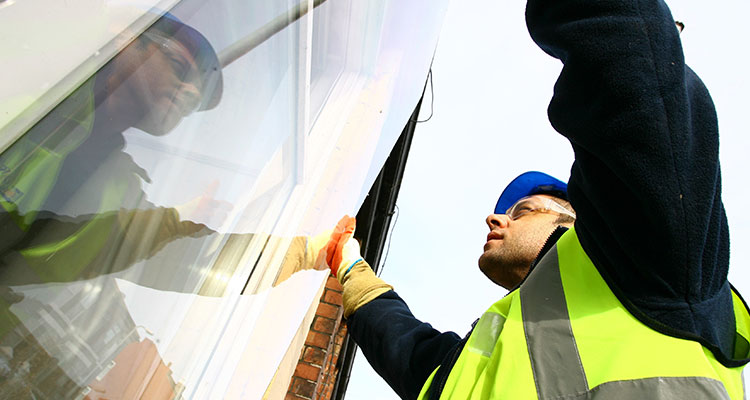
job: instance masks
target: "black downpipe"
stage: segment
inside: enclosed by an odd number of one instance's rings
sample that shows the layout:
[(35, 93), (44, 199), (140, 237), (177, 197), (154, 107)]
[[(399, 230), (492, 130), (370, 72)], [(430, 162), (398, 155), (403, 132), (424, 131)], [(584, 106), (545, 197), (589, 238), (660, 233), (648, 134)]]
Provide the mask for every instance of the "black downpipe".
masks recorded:
[[(388, 233), (394, 213), (396, 202), (402, 181), (406, 163), (422, 101), (421, 98), (369, 192), (356, 217), (357, 225), (355, 236), (361, 243), (362, 256), (378, 274), (379, 268)], [(347, 334), (343, 342), (337, 365), (338, 375), (331, 398), (337, 400), (344, 399), (350, 376), (357, 347), (353, 340)]]

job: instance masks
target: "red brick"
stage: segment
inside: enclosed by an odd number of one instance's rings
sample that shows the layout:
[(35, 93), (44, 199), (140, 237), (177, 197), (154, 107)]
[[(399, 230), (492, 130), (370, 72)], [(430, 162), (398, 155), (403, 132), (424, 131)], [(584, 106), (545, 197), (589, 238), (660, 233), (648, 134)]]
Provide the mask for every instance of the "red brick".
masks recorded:
[(316, 315), (317, 315), (332, 319), (338, 319), (340, 315), (341, 308), (335, 305), (328, 304), (323, 302), (320, 302), (318, 307), (316, 311)]
[(338, 372), (336, 366), (344, 337), (347, 331), (346, 323), (341, 323), (342, 312), (340, 286), (335, 280), (329, 279), (322, 297), (319, 303), (299, 361), (290, 385), (286, 400), (304, 400), (308, 399), (331, 400), (332, 393), (337, 379)]
[(336, 291), (340, 292), (343, 290), (342, 285), (338, 282), (336, 278), (332, 277), (329, 277), (327, 282), (326, 283), (326, 288)]
[(332, 394), (332, 386), (327, 386), (324, 391), (318, 398), (320, 400), (329, 400)]
[(317, 381), (320, 374), (321, 368), (319, 367), (303, 363), (299, 363), (295, 370), (294, 376), (306, 379), (314, 382)]
[(330, 336), (314, 331), (309, 331), (305, 344), (326, 349), (327, 349), (330, 342)]
[(295, 377), (292, 384), (292, 392), (300, 396), (311, 399), (314, 393), (315, 389), (315, 383), (302, 379)]
[(347, 328), (345, 323), (341, 323), (335, 335), (334, 342), (334, 343), (338, 345), (342, 345), (343, 343), (344, 338), (347, 332)]
[(303, 361), (307, 362), (311, 364), (319, 365), (323, 365), (327, 354), (325, 350), (319, 348), (313, 347), (306, 347), (303, 353)]
[(313, 323), (313, 329), (316, 331), (328, 334), (333, 334), (336, 327), (336, 321), (332, 319), (325, 318), (318, 316), (316, 316)]
[(338, 305), (343, 304), (342, 295), (341, 293), (327, 289), (326, 288), (324, 296), (324, 300), (325, 302)]

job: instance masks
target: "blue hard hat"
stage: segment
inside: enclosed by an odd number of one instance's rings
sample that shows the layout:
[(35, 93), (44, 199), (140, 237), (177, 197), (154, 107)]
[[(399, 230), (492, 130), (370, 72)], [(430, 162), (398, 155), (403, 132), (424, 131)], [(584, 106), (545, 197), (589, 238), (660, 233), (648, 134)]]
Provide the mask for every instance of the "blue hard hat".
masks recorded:
[(494, 214), (502, 214), (517, 201), (524, 197), (536, 194), (545, 194), (568, 200), (567, 193), (567, 184), (547, 174), (536, 171), (528, 171), (518, 176), (506, 186), (499, 198), (494, 209)]

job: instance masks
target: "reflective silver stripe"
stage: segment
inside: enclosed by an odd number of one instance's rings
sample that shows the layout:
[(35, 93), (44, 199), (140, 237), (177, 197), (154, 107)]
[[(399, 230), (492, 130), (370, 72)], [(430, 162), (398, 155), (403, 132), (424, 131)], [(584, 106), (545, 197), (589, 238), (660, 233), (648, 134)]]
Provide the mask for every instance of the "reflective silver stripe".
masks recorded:
[(731, 399), (721, 381), (705, 377), (657, 377), (623, 381), (606, 382), (589, 390), (579, 353), (572, 331), (559, 268), (556, 245), (543, 258), (530, 274), (520, 289), (521, 310), (526, 341), (537, 392), (540, 399), (577, 400), (612, 400), (641, 399), (658, 400)]
[(482, 355), (486, 357), (490, 357), (506, 320), (502, 315), (488, 311), (480, 318), (472, 333), (467, 345), (467, 350)]
[(606, 382), (592, 389), (586, 393), (565, 397), (565, 400), (614, 400), (623, 399), (675, 400), (722, 399), (730, 400), (730, 398), (722, 382), (707, 377), (657, 377), (634, 380)]
[(573, 334), (562, 284), (557, 255), (557, 248), (555, 244), (547, 253), (529, 275), (520, 288), (521, 307), (524, 330), (535, 383), (539, 398), (554, 398), (570, 394), (587, 392), (588, 385)]

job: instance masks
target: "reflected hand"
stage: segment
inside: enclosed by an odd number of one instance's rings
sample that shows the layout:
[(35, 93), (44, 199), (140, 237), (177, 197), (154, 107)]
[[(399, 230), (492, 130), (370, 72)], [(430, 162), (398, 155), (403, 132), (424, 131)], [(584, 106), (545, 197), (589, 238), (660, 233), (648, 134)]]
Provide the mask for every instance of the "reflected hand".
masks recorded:
[(326, 249), (334, 231), (332, 230), (327, 230), (315, 236), (306, 237), (305, 260), (306, 265), (305, 269), (312, 268), (318, 270), (324, 270), (329, 268), (329, 266), (326, 262)]
[(188, 202), (182, 205), (174, 207), (179, 214), (181, 220), (187, 220), (215, 227), (221, 225), (227, 218), (233, 207), (231, 203), (221, 200), (216, 200), (214, 197), (219, 186), (219, 181), (215, 180), (208, 187), (203, 194)]

